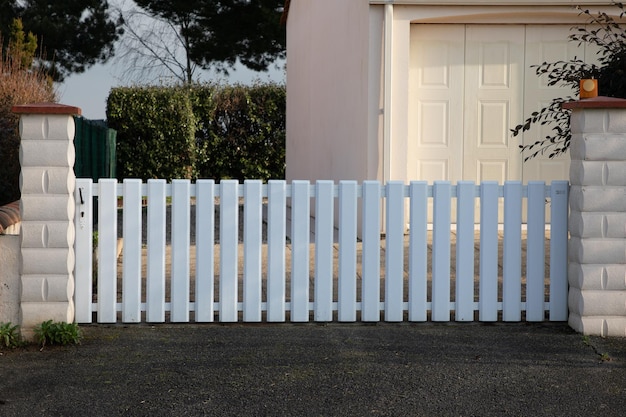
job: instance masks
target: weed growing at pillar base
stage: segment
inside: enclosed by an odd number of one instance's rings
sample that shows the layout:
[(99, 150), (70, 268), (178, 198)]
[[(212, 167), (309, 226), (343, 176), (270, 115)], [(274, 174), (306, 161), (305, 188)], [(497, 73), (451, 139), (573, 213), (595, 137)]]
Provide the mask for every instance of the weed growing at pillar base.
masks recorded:
[(18, 325), (14, 325), (10, 323), (0, 323), (0, 348), (15, 348), (21, 345), (22, 343)]
[(42, 346), (42, 350), (46, 345), (60, 345), (79, 344), (82, 337), (81, 331), (76, 323), (54, 322), (51, 319), (42, 323), (34, 329), (36, 340)]

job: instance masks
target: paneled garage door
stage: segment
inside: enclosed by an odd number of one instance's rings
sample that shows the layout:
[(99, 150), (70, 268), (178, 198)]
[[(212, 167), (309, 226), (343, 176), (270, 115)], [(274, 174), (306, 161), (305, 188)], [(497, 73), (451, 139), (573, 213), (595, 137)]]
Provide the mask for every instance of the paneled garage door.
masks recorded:
[[(522, 122), (531, 112), (540, 108), (554, 97), (569, 95), (570, 91), (547, 86), (545, 80), (537, 77), (532, 66), (539, 63), (585, 57), (586, 50), (569, 41), (570, 25), (475, 25), (452, 24), (414, 24), (411, 28), (411, 43), (409, 121), (410, 146), (408, 167), (411, 178), (431, 181), (446, 179), (455, 182), (461, 180), (495, 180), (501, 183), (507, 180), (543, 180), (568, 179), (569, 155), (553, 159), (544, 156), (524, 163), (519, 148), (522, 139), (511, 136), (511, 128)], [(531, 143), (549, 132), (538, 128), (525, 134), (524, 142)]]

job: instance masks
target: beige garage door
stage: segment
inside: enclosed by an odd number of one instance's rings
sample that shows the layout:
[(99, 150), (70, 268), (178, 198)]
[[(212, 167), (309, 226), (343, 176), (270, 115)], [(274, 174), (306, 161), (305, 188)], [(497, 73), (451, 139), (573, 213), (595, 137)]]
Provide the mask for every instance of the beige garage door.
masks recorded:
[[(554, 97), (569, 95), (570, 91), (547, 86), (545, 80), (537, 77), (531, 65), (585, 56), (585, 50), (567, 41), (571, 26), (557, 25), (512, 25), (414, 24), (411, 28), (411, 43), (409, 121), (410, 146), (408, 167), (411, 178), (432, 181), (444, 179), (455, 182), (461, 180), (495, 180), (501, 183), (507, 180), (543, 180), (568, 179), (569, 155), (553, 159), (544, 156), (524, 163), (519, 148), (522, 139), (511, 136), (511, 128), (522, 122), (531, 112), (540, 108)], [(523, 142), (530, 143), (549, 133), (538, 128), (525, 134)]]

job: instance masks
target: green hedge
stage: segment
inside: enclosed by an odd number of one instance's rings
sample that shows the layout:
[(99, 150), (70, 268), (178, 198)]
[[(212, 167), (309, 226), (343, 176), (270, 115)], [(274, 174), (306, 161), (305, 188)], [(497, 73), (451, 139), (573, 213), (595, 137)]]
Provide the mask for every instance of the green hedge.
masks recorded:
[(285, 164), (285, 116), (286, 94), (284, 86), (275, 84), (261, 84), (253, 86), (203, 84), (184, 87), (152, 87), (118, 88), (112, 90), (108, 100), (107, 111), (108, 127), (117, 130), (118, 177), (150, 178), (213, 178), (217, 180), (227, 178), (242, 180), (249, 178), (266, 180), (284, 178)]
[(196, 120), (193, 113), (188, 91), (183, 88), (136, 87), (132, 88), (114, 88), (107, 99), (107, 121), (109, 128), (117, 130), (117, 179), (130, 178), (139, 178), (143, 180), (154, 178), (163, 178), (169, 180), (176, 178), (192, 178), (196, 176), (195, 166), (197, 153), (195, 136)]

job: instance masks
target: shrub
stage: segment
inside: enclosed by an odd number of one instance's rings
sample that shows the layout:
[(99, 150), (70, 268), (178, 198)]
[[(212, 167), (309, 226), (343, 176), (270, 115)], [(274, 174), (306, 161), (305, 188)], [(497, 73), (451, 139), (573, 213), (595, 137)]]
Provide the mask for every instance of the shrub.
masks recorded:
[[(20, 171), (19, 156), (20, 139), (18, 129), (19, 117), (12, 113), (12, 106), (38, 102), (56, 102), (57, 98), (51, 81), (43, 71), (27, 67), (33, 61), (24, 55), (29, 52), (14, 46), (23, 45), (27, 36), (21, 30), (17, 29), (12, 35), (13, 49), (2, 51), (0, 63), (0, 76), (2, 80), (0, 84), (0, 206), (20, 199), (19, 178)], [(30, 43), (26, 41), (26, 49), (30, 48)]]
[[(579, 59), (549, 63), (545, 62), (534, 67), (537, 75), (547, 77), (548, 85), (553, 86), (570, 87), (578, 96), (580, 79), (597, 78), (600, 92), (603, 96), (626, 98), (626, 33), (623, 25), (618, 24), (615, 18), (604, 12), (593, 14), (588, 10), (581, 10), (581, 14), (587, 16), (589, 26), (572, 28), (573, 32), (570, 36), (570, 41), (592, 45), (598, 48), (598, 64), (589, 64)], [(552, 125), (551, 133), (544, 138), (527, 145), (520, 145), (522, 153), (526, 153), (525, 161), (538, 155), (547, 153), (550, 159), (569, 150), (571, 135), (569, 126), (570, 110), (561, 108), (563, 103), (577, 99), (570, 96), (556, 98), (539, 110), (534, 112), (522, 123), (512, 129), (513, 136), (517, 136), (531, 129), (533, 125)], [(624, 7), (621, 3), (613, 3), (618, 10), (619, 20), (625, 16)]]
[(239, 179), (252, 178), (267, 180), (284, 178), (285, 166), (285, 114), (286, 94), (284, 86), (273, 84), (246, 86), (224, 86), (213, 84), (204, 84), (181, 87), (151, 87), (117, 88), (112, 90), (107, 103), (108, 126), (117, 130), (117, 165), (119, 178), (131, 177), (144, 179), (157, 178), (229, 178)]
[(285, 178), (285, 118), (286, 92), (284, 86), (273, 84), (266, 84), (249, 87), (237, 85), (218, 88), (211, 86), (193, 88), (194, 109), (200, 123), (196, 135), (199, 149), (198, 168), (200, 178), (232, 178), (242, 181), (247, 178), (267, 180)]
[(157, 87), (136, 87), (132, 88), (114, 88), (107, 99), (107, 122), (109, 128), (117, 130), (117, 179), (130, 178), (139, 178), (143, 180), (154, 178), (162, 178), (170, 180), (174, 178), (193, 178), (196, 174), (195, 168), (196, 148), (195, 134), (196, 124), (189, 97), (188, 90), (182, 87), (161, 88)]

